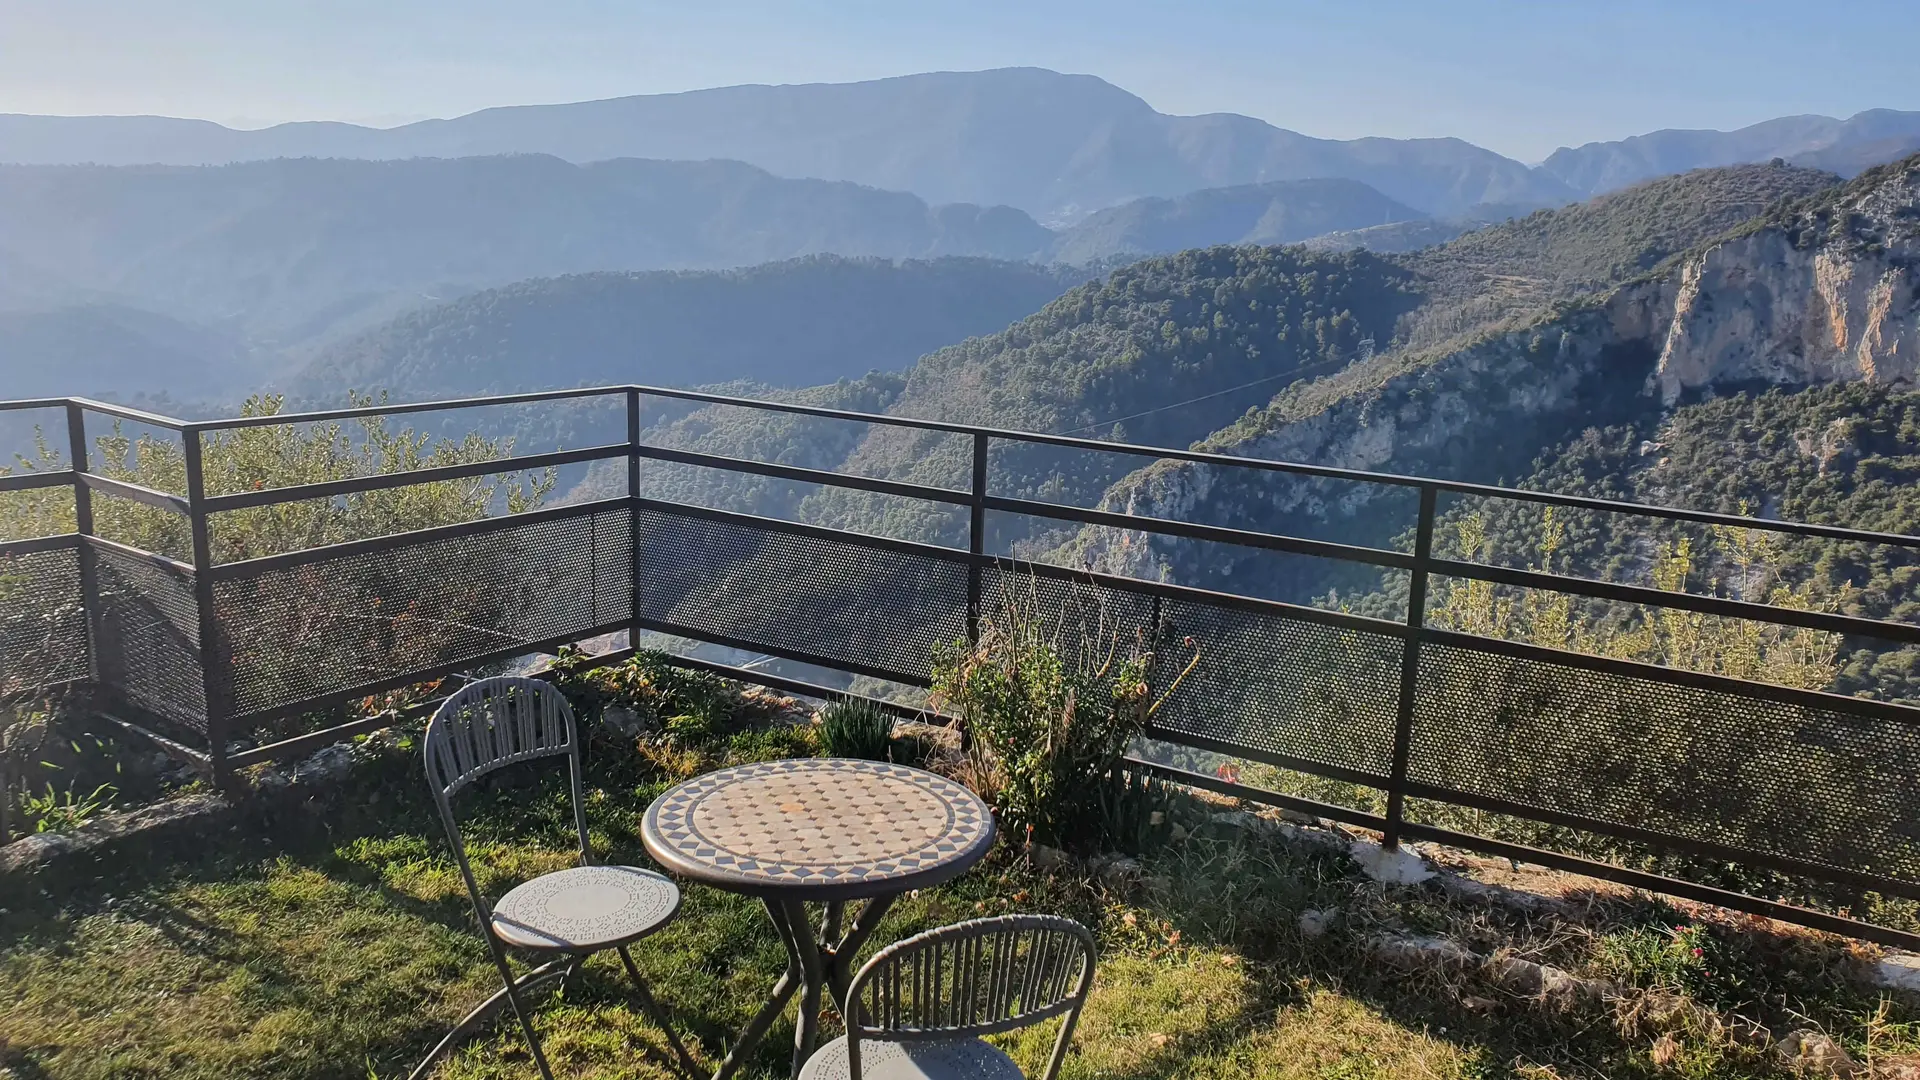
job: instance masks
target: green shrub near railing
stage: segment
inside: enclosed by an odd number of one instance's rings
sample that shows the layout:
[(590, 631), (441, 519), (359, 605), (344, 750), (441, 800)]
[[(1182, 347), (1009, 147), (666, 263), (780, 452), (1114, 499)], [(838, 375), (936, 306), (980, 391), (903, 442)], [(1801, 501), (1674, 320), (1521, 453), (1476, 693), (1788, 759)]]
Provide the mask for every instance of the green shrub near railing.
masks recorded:
[(1120, 764), (1152, 715), (1200, 661), (1198, 651), (1156, 700), (1148, 680), (1155, 663), (1150, 643), (1141, 635), (1128, 640), (1096, 617), (1071, 626), (1051, 626), (1029, 599), (1013, 596), (999, 610), (983, 617), (977, 642), (958, 641), (935, 650), (933, 697), (936, 707), (958, 719), (972, 739), (964, 777), (1008, 823), (1038, 842), (1064, 848), (1105, 850), (1114, 840), (1111, 826), (1128, 818), (1117, 808), (1132, 789), (1123, 785)]

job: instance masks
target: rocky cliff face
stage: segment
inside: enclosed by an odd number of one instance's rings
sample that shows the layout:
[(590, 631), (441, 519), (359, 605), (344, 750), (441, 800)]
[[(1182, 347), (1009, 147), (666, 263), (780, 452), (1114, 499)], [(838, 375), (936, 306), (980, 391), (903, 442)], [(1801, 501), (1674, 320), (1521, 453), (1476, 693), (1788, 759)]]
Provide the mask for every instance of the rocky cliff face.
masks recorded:
[(1740, 381), (1800, 385), (1843, 381), (1912, 382), (1920, 375), (1920, 163), (1911, 163), (1903, 176), (1823, 211), (1721, 242), (1683, 264), (1672, 283), (1673, 301), (1656, 379), (1663, 400), (1670, 404), (1689, 391)]
[[(1384, 356), (1374, 374), (1350, 368), (1336, 390), (1296, 388), (1278, 398), (1258, 423), (1214, 439), (1213, 449), (1240, 456), (1496, 483), (1525, 473), (1536, 455), (1587, 427), (1642, 417), (1686, 395), (1759, 382), (1799, 386), (1850, 380), (1896, 382), (1920, 379), (1920, 157), (1862, 176), (1836, 199), (1710, 245), (1659, 278), (1624, 286), (1593, 305), (1420, 360)], [(1107, 493), (1105, 507), (1125, 513), (1379, 544), (1411, 526), (1413, 503), (1404, 489), (1183, 463), (1164, 463), (1125, 478)], [(1112, 530), (1088, 530), (1073, 544), (1072, 561), (1091, 568), (1297, 600), (1320, 588), (1326, 565), (1279, 571), (1271, 554)]]

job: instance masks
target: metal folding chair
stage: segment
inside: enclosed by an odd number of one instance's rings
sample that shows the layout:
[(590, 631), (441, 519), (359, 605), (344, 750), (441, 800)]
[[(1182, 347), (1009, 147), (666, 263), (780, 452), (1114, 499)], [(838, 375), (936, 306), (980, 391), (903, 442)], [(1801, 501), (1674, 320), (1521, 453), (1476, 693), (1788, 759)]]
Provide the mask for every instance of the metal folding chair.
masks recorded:
[[(594, 953), (610, 949), (618, 953), (644, 1011), (662, 1030), (681, 1068), (691, 1077), (699, 1071), (648, 988), (627, 948), (665, 925), (677, 914), (682, 899), (675, 883), (659, 873), (637, 867), (597, 865), (592, 857), (582, 795), (581, 747), (573, 713), (564, 696), (550, 684), (526, 678), (498, 677), (473, 682), (447, 699), (429, 720), (424, 749), (426, 775), (483, 934), (504, 986), (464, 1018), (413, 1071), (414, 1080), (421, 1079), (442, 1055), (509, 1004), (517, 1017), (543, 1079), (553, 1078), (524, 998), (530, 992), (563, 982)], [(580, 866), (541, 875), (517, 886), (490, 905), (477, 884), (452, 805), (453, 797), (481, 778), (507, 765), (551, 757), (566, 757), (570, 771), (571, 795), (580, 848)], [(517, 980), (507, 962), (508, 948), (547, 958)]]
[(1011, 915), (962, 922), (905, 939), (877, 952), (852, 979), (843, 1011), (848, 1033), (823, 1047), (806, 1062), (800, 1080), (860, 1080), (864, 1075), (895, 1080), (957, 1080), (961, 1077), (1015, 1080), (1024, 1076), (1009, 1056), (981, 1038), (1063, 1017), (1043, 1080), (1056, 1078), (1094, 978), (1095, 946), (1091, 932), (1075, 921), (1053, 916)]

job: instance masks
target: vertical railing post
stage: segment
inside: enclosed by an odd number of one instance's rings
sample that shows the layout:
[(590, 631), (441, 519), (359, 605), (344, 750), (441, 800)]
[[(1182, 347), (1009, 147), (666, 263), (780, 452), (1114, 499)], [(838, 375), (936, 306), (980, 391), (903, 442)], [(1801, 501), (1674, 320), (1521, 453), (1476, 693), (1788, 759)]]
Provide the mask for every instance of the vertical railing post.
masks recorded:
[(638, 501), (640, 493), (640, 395), (637, 388), (629, 387), (626, 392), (626, 416), (628, 451), (627, 462), (627, 480), (630, 550), (629, 569), (631, 581), (630, 599), (629, 648), (638, 650), (641, 632), (642, 598), (640, 512)]
[(1438, 488), (1423, 483), (1420, 487), (1418, 518), (1412, 568), (1410, 572), (1406, 626), (1397, 715), (1391, 762), (1383, 844), (1390, 849), (1397, 849), (1404, 818), (1405, 790), (1418, 685), (1420, 653), (1424, 634), (1427, 589), (1437, 502)]
[(983, 567), (985, 548), (985, 520), (988, 483), (989, 437), (984, 431), (973, 434), (969, 530), (968, 635), (970, 644), (977, 645), (980, 639), (983, 596)]
[(82, 609), (86, 625), (86, 642), (89, 684), (97, 690), (101, 677), (99, 630), (100, 611), (97, 554), (91, 542), (95, 529), (90, 489), (84, 479), (90, 468), (89, 450), (85, 430), (85, 410), (76, 402), (68, 401), (65, 408), (75, 505), (75, 531), (78, 537), (77, 561), (80, 578)]
[(230, 663), (214, 604), (213, 559), (211, 551), (209, 516), (204, 505), (206, 497), (201, 429), (190, 423), (181, 430), (190, 528), (198, 634), (198, 649), (206, 708), (206, 730), (210, 771), (216, 788), (225, 791), (231, 780), (227, 765), (227, 687), (230, 680)]

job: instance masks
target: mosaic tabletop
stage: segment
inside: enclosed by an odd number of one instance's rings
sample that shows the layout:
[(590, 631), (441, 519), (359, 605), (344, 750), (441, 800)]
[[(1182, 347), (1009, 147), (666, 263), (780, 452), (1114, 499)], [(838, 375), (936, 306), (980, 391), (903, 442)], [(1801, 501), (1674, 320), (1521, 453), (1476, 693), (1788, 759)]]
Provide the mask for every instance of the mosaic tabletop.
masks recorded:
[(958, 875), (986, 854), (995, 829), (987, 806), (966, 787), (923, 770), (881, 762), (827, 758), (759, 762), (716, 771), (682, 783), (659, 797), (647, 810), (642, 836), (649, 853), (672, 871), (720, 887), (747, 893), (825, 900), (878, 896), (933, 885)]

